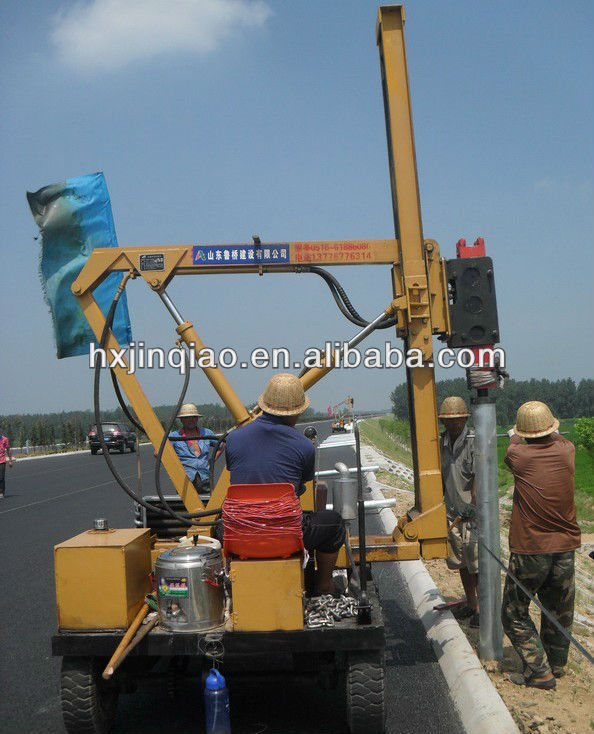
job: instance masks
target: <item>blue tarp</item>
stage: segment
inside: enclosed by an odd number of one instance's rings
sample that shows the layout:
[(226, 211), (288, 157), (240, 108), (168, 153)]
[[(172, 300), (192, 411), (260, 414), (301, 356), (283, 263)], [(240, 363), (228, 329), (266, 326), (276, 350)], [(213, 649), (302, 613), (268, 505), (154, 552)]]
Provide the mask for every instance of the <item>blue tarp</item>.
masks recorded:
[[(74, 178), (44, 187), (34, 193), (27, 192), (27, 199), (34, 218), (41, 232), (40, 276), (45, 297), (52, 315), (58, 358), (88, 354), (90, 344), (96, 340), (70, 288), (95, 247), (118, 247), (108, 191), (103, 174), (99, 172)], [(113, 327), (114, 335), (121, 346), (129, 344), (132, 336), (125, 291), (117, 306)], [(112, 273), (94, 290), (94, 296), (102, 311), (106, 316), (122, 276), (120, 273)]]

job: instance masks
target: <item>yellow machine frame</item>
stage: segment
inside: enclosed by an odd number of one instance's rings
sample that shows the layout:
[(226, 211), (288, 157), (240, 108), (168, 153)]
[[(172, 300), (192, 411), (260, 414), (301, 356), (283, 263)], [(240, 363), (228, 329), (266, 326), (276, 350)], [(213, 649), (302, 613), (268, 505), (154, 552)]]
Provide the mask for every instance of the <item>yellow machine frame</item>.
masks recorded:
[[(445, 265), (436, 242), (423, 238), (404, 36), (404, 10), (400, 5), (379, 8), (377, 35), (383, 88), (396, 240), (358, 240), (270, 243), (256, 243), (261, 248), (282, 247), (287, 251), (283, 262), (262, 264), (257, 262), (194, 262), (194, 245), (95, 248), (71, 289), (99, 342), (106, 320), (93, 295), (94, 290), (111, 272), (121, 272), (144, 279), (149, 287), (162, 297), (173, 276), (242, 273), (298, 272), (304, 265), (391, 265), (393, 293), (385, 312), (397, 316), (396, 332), (408, 348), (418, 348), (422, 353), (424, 366), (406, 369), (411, 412), (411, 429), (415, 479), (415, 505), (399, 522), (392, 538), (378, 543), (377, 561), (445, 557), (447, 528), (441, 474), (433, 360), (433, 335), (449, 336), (450, 330)], [(163, 437), (163, 428), (134, 374), (129, 374), (126, 368), (114, 367), (117, 379), (155, 448), (159, 446)], [(258, 416), (259, 408), (247, 410), (219, 367), (203, 367), (204, 372), (238, 426)], [(189, 513), (205, 509), (170, 444), (166, 443), (162, 458), (166, 470)], [(204, 345), (191, 322), (185, 321), (176, 327), (179, 338), (199, 357)], [(329, 364), (306, 371), (300, 378), (306, 391), (334, 367), (334, 355)], [(229, 484), (229, 473), (224, 470), (206, 508), (220, 507)], [(120, 346), (110, 330), (105, 348), (119, 350)], [(158, 268), (146, 269), (146, 262), (158, 262)], [(238, 249), (255, 247), (251, 244), (232, 245)], [(229, 245), (211, 245), (228, 251)], [(367, 560), (375, 560), (373, 548)]]

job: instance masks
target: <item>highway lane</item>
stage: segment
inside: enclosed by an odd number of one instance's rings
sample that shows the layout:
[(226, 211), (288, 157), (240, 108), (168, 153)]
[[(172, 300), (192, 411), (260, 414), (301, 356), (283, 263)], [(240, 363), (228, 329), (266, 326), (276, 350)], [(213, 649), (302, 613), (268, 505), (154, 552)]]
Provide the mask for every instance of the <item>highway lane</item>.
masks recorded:
[[(53, 575), (53, 545), (90, 528), (95, 517), (106, 516), (112, 527), (130, 526), (132, 521), (131, 502), (116, 485), (102, 457), (86, 454), (69, 456), (17, 461), (8, 475), (7, 495), (0, 505), (0, 552), (3, 564), (3, 592), (0, 601), (2, 652), (0, 667), (3, 694), (0, 701), (0, 730), (7, 732), (63, 732), (59, 702), (59, 660), (50, 656), (49, 640), (56, 626), (55, 597)], [(119, 471), (136, 487), (137, 458), (135, 454), (113, 455), (113, 460)], [(149, 446), (141, 448), (142, 479), (149, 480), (153, 461)]]
[[(131, 526), (132, 504), (115, 483), (101, 455), (79, 454), (18, 462), (8, 476), (7, 497), (0, 505), (0, 550), (2, 554), (4, 591), (0, 600), (2, 654), (0, 658), (0, 676), (3, 694), (0, 698), (0, 730), (8, 734), (63, 733), (59, 697), (59, 660), (50, 656), (50, 638), (56, 626), (53, 572), (53, 545), (88, 528), (95, 516), (107, 517), (112, 528)], [(394, 564), (383, 564), (374, 572), (379, 580), (386, 620), (389, 732), (462, 733), (462, 729), (449, 698), (445, 682), (420, 623), (414, 616), (409, 596)], [(342, 697), (338, 691), (326, 691), (279, 676), (253, 679), (247, 677), (230, 680), (234, 734), (273, 734), (345, 734)], [(136, 694), (120, 698), (116, 730), (124, 734), (162, 732), (174, 725), (201, 732), (200, 684), (195, 679), (181, 683), (179, 700), (170, 703), (161, 681), (144, 682)], [(136, 489), (137, 455), (113, 455), (114, 463), (132, 487)], [(321, 452), (320, 468), (331, 468), (337, 459), (353, 466), (355, 456), (351, 448), (338, 448)], [(144, 493), (151, 493), (154, 462), (151, 446), (142, 447), (140, 455)], [(322, 440), (329, 433), (329, 421), (317, 425)], [(163, 475), (165, 491), (171, 485)]]

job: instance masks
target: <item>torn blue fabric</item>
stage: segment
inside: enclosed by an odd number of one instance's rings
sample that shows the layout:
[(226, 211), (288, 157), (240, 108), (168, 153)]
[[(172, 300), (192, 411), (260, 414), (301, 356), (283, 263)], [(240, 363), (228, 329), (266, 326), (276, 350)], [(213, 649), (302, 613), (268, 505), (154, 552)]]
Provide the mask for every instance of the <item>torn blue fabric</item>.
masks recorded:
[[(44, 187), (34, 193), (27, 192), (27, 200), (41, 234), (40, 276), (44, 294), (52, 315), (58, 359), (88, 354), (90, 344), (96, 341), (93, 333), (70, 289), (94, 247), (118, 247), (107, 186), (103, 174), (99, 172), (74, 178)], [(121, 346), (128, 345), (132, 338), (126, 295), (124, 291), (116, 309), (113, 327), (114, 335)], [(106, 316), (122, 277), (121, 273), (111, 273), (94, 291), (95, 300)]]

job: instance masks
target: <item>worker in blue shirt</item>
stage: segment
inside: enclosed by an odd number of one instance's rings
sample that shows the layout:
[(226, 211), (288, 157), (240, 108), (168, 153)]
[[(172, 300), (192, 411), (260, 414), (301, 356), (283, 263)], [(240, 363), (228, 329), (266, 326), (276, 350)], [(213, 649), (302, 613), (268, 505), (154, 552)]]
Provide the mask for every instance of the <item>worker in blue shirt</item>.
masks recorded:
[[(272, 377), (258, 401), (263, 414), (252, 422), (233, 431), (227, 436), (226, 451), (226, 461), (232, 484), (292, 483), (298, 496), (305, 491), (304, 483), (314, 478), (315, 449), (311, 442), (306, 438), (295, 427), (301, 413), (310, 405), (301, 382), (295, 375), (281, 373)], [(318, 573), (316, 584), (316, 594), (334, 593), (332, 576), (338, 552), (345, 540), (345, 530), (341, 516), (333, 511), (324, 510), (317, 512), (303, 511), (302, 524), (304, 546), (309, 551), (315, 551)]]
[(203, 482), (209, 481), (209, 458), (212, 441), (200, 440), (201, 437), (214, 436), (213, 431), (207, 428), (200, 428), (197, 421), (201, 416), (195, 404), (189, 403), (182, 406), (178, 415), (182, 425), (181, 431), (174, 431), (170, 434), (170, 438), (184, 438), (189, 440), (180, 440), (171, 442), (189, 478), (197, 489), (201, 488)]

